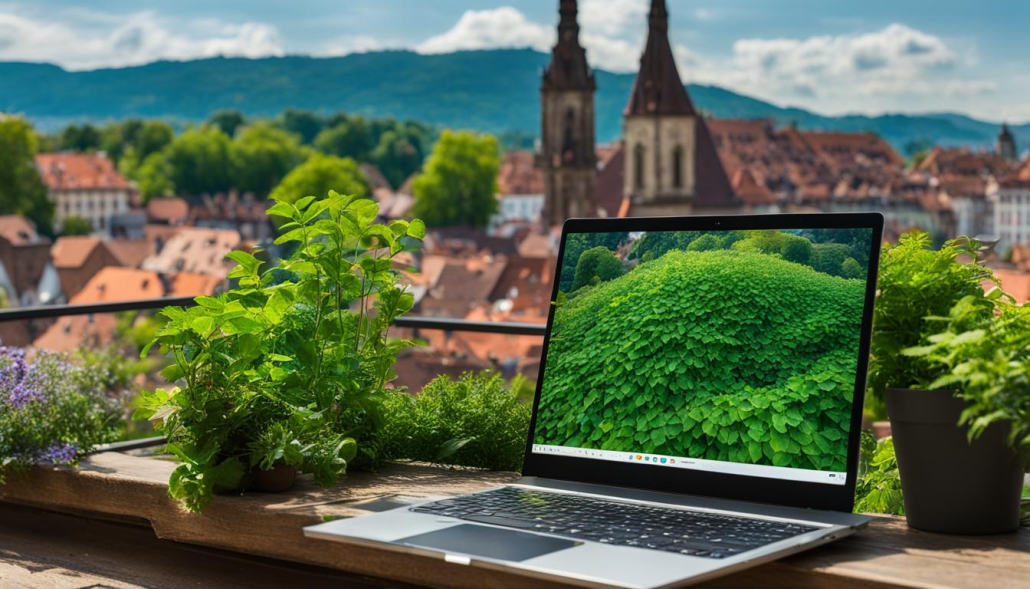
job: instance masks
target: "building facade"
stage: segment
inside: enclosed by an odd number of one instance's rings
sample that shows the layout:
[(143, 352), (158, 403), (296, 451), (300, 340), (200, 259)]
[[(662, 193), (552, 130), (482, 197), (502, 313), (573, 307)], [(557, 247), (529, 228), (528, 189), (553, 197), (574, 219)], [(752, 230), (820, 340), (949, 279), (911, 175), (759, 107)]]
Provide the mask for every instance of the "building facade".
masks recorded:
[(47, 187), (50, 200), (55, 204), (55, 227), (58, 231), (67, 217), (79, 217), (88, 220), (94, 233), (110, 237), (112, 224), (116, 216), (128, 213), (130, 206), (137, 198), (136, 188), (114, 168), (114, 164), (102, 154), (51, 153), (36, 155), (36, 164), (44, 183)]
[(537, 166), (543, 171), (544, 191), (544, 211), (541, 219), (544, 229), (560, 224), (570, 217), (592, 216), (594, 212), (590, 198), (597, 173), (595, 147), (595, 119), (594, 96), (596, 89), (594, 76), (588, 65), (585, 51), (580, 43), (576, 0), (561, 0), (558, 39), (553, 49), (551, 61), (544, 73), (541, 86), (541, 143), (537, 156)]

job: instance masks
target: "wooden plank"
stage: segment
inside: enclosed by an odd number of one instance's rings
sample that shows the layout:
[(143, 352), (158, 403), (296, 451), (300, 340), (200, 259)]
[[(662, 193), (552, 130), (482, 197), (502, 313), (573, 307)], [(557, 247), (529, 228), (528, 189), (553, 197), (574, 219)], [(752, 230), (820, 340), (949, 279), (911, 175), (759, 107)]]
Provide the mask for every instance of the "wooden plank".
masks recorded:
[[(353, 473), (332, 489), (321, 489), (304, 477), (290, 493), (216, 497), (202, 516), (190, 513), (166, 496), (167, 478), (175, 465), (168, 461), (107, 452), (86, 460), (79, 471), (64, 469), (36, 469), (26, 478), (15, 478), (0, 488), (0, 499), (56, 510), (87, 512), (110, 518), (146, 518), (159, 538), (436, 587), (504, 588), (511, 587), (558, 587), (525, 577), (446, 564), (439, 560), (304, 538), (301, 529), (328, 517), (350, 517), (368, 513), (369, 501), (389, 497), (433, 497), (480, 490), (515, 480), (516, 475), (410, 464), (389, 466), (378, 473)], [(709, 583), (709, 587), (832, 587), (837, 588), (1030, 587), (1030, 529), (1004, 536), (982, 537), (953, 537), (910, 531), (902, 518), (881, 517), (855, 537)]]

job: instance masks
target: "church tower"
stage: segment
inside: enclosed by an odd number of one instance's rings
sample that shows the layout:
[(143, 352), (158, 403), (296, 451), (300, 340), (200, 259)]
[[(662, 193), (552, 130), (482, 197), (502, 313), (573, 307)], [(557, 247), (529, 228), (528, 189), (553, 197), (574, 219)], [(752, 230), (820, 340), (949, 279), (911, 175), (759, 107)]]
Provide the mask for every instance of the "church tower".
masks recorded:
[(652, 0), (649, 16), (649, 32), (646, 46), (640, 61), (640, 68), (624, 113), (625, 166), (624, 192), (635, 203), (645, 208), (673, 205), (681, 212), (691, 205), (697, 193), (696, 171), (698, 127), (705, 124), (700, 120), (680, 78), (668, 36), (668, 13), (665, 0)]
[(997, 153), (1004, 161), (1011, 162), (1015, 162), (1018, 158), (1018, 153), (1014, 138), (1006, 123), (1003, 123), (997, 141)]
[(541, 145), (537, 157), (537, 166), (543, 170), (545, 197), (542, 224), (545, 231), (571, 217), (593, 216), (591, 195), (596, 174), (594, 93), (596, 89), (594, 76), (588, 65), (584, 48), (580, 45), (576, 0), (560, 0), (560, 19), (557, 42), (553, 49), (551, 62), (544, 72), (541, 87)]

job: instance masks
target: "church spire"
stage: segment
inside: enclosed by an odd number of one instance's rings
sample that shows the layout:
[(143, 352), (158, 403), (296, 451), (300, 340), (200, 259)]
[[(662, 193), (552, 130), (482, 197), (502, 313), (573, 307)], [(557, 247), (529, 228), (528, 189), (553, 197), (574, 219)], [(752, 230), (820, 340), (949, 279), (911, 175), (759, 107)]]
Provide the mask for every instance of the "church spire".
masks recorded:
[(576, 0), (560, 0), (560, 19), (558, 29), (558, 39), (553, 49), (551, 61), (544, 75), (542, 89), (591, 89), (595, 87), (593, 74), (588, 66), (585, 49), (579, 43), (579, 26), (577, 20), (578, 9)]
[(640, 61), (640, 68), (628, 103), (624, 115), (635, 115), (663, 114), (668, 115), (696, 115), (695, 111), (680, 78), (670, 42), (668, 38), (668, 13), (665, 0), (652, 0), (649, 16), (649, 32), (646, 47)]

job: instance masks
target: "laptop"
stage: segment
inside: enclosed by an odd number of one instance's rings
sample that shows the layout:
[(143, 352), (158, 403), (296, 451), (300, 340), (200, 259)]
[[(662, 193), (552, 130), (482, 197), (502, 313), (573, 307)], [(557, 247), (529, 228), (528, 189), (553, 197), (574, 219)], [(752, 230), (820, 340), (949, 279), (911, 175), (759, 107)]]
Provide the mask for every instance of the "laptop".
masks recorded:
[(305, 528), (305, 536), (433, 556), (459, 566), (481, 566), (580, 586), (650, 588), (684, 586), (764, 563), (845, 537), (866, 526), (871, 518), (852, 513), (871, 324), (883, 220), (877, 213), (569, 220), (564, 224), (522, 476), (516, 483), (491, 490), (424, 502)]

